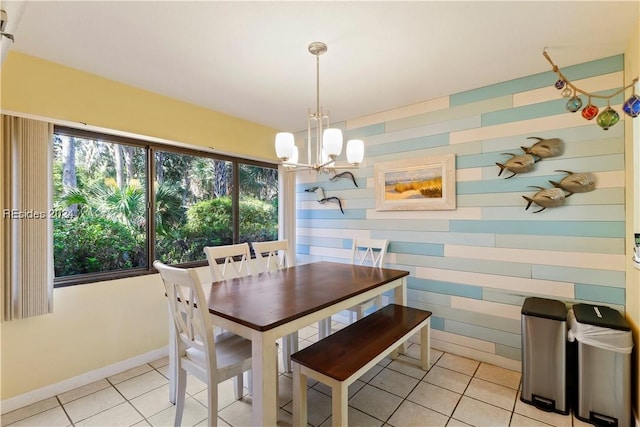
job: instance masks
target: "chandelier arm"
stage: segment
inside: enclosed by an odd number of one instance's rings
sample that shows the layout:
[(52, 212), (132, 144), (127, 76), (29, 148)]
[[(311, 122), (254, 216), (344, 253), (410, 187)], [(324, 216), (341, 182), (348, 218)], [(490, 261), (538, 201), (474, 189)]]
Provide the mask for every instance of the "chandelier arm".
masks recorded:
[(551, 59), (545, 48), (543, 51), (543, 55), (552, 66), (552, 70), (557, 74), (559, 78), (565, 82), (565, 84), (575, 92), (581, 93), (589, 97), (602, 99), (609, 100), (619, 94), (623, 92), (627, 89), (634, 86), (638, 82), (638, 78), (636, 78), (628, 85), (624, 87), (609, 95), (601, 95), (590, 93), (577, 87), (568, 79), (564, 75), (559, 68)]

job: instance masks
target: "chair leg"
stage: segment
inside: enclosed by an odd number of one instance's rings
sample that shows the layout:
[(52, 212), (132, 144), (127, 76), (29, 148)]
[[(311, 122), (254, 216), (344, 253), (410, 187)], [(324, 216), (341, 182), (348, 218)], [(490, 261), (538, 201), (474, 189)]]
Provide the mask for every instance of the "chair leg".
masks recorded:
[(253, 385), (252, 370), (248, 370), (247, 372), (246, 370), (247, 376), (247, 383), (248, 393), (251, 395), (253, 395)]
[(331, 317), (320, 320), (318, 323), (319, 334), (319, 338), (322, 339), (330, 335), (331, 325)]
[(178, 367), (176, 374), (176, 391), (175, 389), (176, 410), (174, 422), (174, 426), (177, 427), (181, 426), (184, 409), (186, 390), (187, 375), (185, 370), (180, 367)]
[[(209, 376), (208, 381), (208, 426), (217, 426), (218, 399), (218, 385), (215, 379), (214, 371), (210, 369), (208, 373)], [(240, 385), (243, 381), (239, 381)]]
[(297, 331), (284, 337), (283, 338), (283, 363), (285, 372), (291, 372), (291, 354), (295, 353), (298, 349), (298, 333)]
[(242, 398), (243, 394), (243, 374), (240, 374), (233, 378), (235, 393), (236, 400), (240, 400)]

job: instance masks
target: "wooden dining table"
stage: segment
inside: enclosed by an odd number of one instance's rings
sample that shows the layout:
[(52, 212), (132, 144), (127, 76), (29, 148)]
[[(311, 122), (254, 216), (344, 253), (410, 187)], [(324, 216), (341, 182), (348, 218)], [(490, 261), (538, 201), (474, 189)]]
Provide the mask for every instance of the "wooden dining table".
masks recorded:
[(216, 282), (204, 286), (204, 291), (208, 299), (208, 307), (214, 325), (252, 340), (253, 393), (252, 398), (253, 426), (275, 426), (277, 421), (277, 410), (278, 400), (276, 383), (278, 364), (275, 340), (390, 290), (394, 290), (394, 303), (406, 305), (406, 278), (410, 272), (401, 270), (328, 262), (314, 262), (271, 272)]

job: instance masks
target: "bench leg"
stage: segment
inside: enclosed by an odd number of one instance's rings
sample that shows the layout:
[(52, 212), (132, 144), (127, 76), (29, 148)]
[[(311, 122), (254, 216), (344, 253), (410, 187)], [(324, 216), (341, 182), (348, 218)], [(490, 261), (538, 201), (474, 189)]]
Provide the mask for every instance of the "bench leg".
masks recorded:
[(345, 382), (339, 382), (332, 387), (332, 427), (348, 427), (348, 387)]
[(301, 373), (300, 365), (292, 362), (293, 368), (293, 424), (294, 427), (307, 427), (307, 376)]
[(430, 363), (430, 320), (429, 318), (424, 327), (420, 330), (421, 354), (421, 365), (423, 370), (428, 370)]

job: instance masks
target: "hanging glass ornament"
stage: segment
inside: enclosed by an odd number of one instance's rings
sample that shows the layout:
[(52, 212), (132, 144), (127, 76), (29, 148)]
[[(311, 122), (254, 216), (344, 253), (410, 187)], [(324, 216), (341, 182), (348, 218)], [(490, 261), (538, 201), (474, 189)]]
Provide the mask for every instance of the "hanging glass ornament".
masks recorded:
[(593, 105), (591, 102), (591, 97), (589, 97), (588, 105), (583, 108), (581, 113), (583, 117), (587, 120), (591, 120), (595, 118), (598, 114), (599, 110), (597, 106)]
[(626, 100), (623, 106), (624, 113), (633, 118), (634, 118), (640, 115), (640, 97), (634, 93), (631, 97)]
[(600, 113), (597, 118), (597, 122), (599, 126), (606, 130), (610, 127), (615, 125), (619, 121), (619, 117), (618, 113), (609, 106)]
[(578, 111), (582, 106), (583, 105), (582, 101), (579, 97), (574, 94), (574, 96), (567, 101), (566, 105), (566, 109), (571, 112), (574, 113)]
[(567, 87), (561, 92), (561, 95), (565, 98), (567, 98), (571, 96), (572, 94), (571, 88)]
[(559, 79), (555, 84), (555, 88), (559, 90), (565, 87), (565, 81), (561, 79)]

